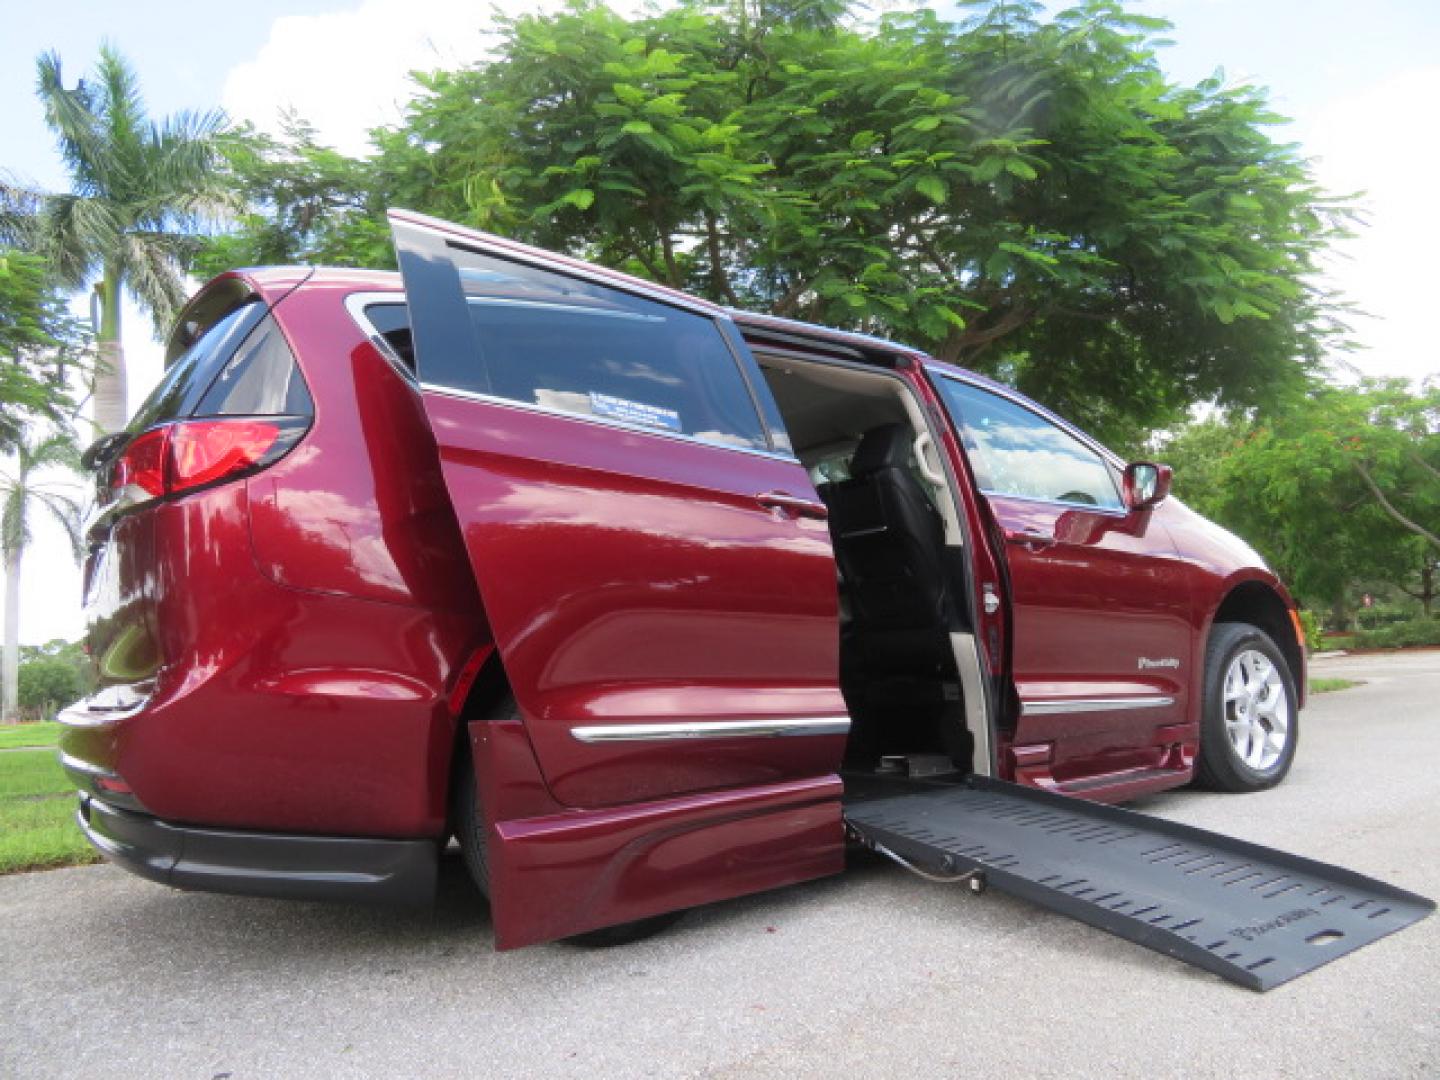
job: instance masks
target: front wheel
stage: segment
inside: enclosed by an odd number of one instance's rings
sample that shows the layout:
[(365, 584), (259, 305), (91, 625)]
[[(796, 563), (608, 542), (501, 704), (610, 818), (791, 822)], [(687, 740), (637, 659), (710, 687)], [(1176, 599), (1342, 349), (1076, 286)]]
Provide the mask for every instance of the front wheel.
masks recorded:
[(1212, 630), (1206, 656), (1200, 754), (1195, 772), (1198, 783), (1213, 790), (1248, 793), (1277, 785), (1291, 768), (1298, 740), (1298, 699), (1289, 666), (1270, 637), (1257, 627), (1241, 623), (1219, 623)]

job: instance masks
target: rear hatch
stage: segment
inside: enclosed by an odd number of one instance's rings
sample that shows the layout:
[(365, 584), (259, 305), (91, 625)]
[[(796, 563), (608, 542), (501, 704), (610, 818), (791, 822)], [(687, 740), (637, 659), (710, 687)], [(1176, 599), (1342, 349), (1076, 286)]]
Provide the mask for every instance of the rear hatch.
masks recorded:
[[(110, 713), (136, 708), (146, 699), (164, 662), (154, 615), (163, 591), (184, 588), (184, 582), (165, 570), (165, 545), (178, 539), (156, 534), (156, 511), (168, 503), (238, 480), (280, 459), (305, 434), (313, 414), (313, 402), (292, 353), (263, 296), (242, 277), (224, 277), (212, 283), (185, 308), (169, 343), (166, 373), (123, 430), (98, 440), (81, 459), (95, 480), (94, 507), (87, 526), (84, 592), (88, 647), (100, 690), (81, 708)], [(204, 544), (204, 536), (180, 540)]]

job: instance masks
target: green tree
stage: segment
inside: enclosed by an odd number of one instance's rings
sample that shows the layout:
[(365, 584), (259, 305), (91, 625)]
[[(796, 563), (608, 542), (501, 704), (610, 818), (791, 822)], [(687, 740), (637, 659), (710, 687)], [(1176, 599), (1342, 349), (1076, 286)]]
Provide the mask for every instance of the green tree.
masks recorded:
[(393, 249), (384, 218), (385, 206), (375, 186), (375, 171), (365, 162), (350, 158), (320, 143), (313, 128), (294, 116), (286, 118), (280, 139), (257, 131), (248, 125), (225, 133), (218, 140), (222, 179), (246, 204), (234, 230), (208, 239), (194, 263), (195, 272), (208, 277), (236, 266), (304, 263), (371, 266), (393, 265)]
[(86, 347), (88, 338), (79, 323), (66, 312), (64, 299), (40, 257), (13, 250), (0, 249), (0, 451), (13, 444), (27, 424), (37, 421), (62, 422), (73, 415), (77, 407), (76, 388), (86, 386), (91, 373)]
[(0, 552), (5, 572), (3, 662), (0, 667), (3, 696), (0, 700), (0, 721), (13, 722), (17, 719), (18, 697), (20, 588), (23, 557), (32, 539), (31, 523), (36, 514), (43, 511), (59, 524), (67, 536), (77, 560), (81, 550), (81, 509), (70, 485), (54, 478), (54, 468), (79, 471), (79, 453), (73, 432), (63, 428), (44, 435), (17, 439), (10, 459), (0, 471)]
[(54, 194), (26, 191), (11, 182), (3, 186), (7, 212), (0, 215), (1, 240), (26, 244), (45, 256), (62, 283), (77, 290), (93, 286), (100, 312), (98, 335), (100, 366), (95, 393), (95, 425), (102, 431), (119, 430), (127, 420), (126, 373), (121, 340), (121, 301), (127, 291), (150, 313), (160, 334), (185, 298), (184, 272), (199, 243), (195, 230), (204, 219), (231, 204), (232, 196), (219, 181), (215, 166), (215, 141), (224, 124), (220, 113), (180, 113), (159, 121), (147, 117), (135, 73), (115, 49), (103, 45), (93, 78), (66, 86), (58, 54), (46, 53), (37, 60), (37, 92), (71, 177), (71, 192)]
[(1256, 545), (1307, 601), (1321, 606), (1345, 602), (1347, 590), (1360, 580), (1384, 581), (1416, 597), (1428, 611), (1434, 592), (1434, 566), (1440, 551), (1440, 389), (1412, 390), (1404, 380), (1367, 380), (1354, 387), (1324, 386), (1259, 422), (1212, 420), (1185, 428), (1162, 452), (1176, 466), (1176, 493), (1200, 511), (1235, 529)]
[(380, 229), (384, 207), (403, 205), (607, 263), (733, 305), (898, 337), (1010, 382), (1111, 440), (1133, 442), (1137, 431), (1179, 422), (1195, 401), (1267, 407), (1304, 388), (1306, 374), (1341, 332), (1337, 304), (1313, 284), (1314, 254), (1345, 228), (1346, 208), (1317, 189), (1303, 159), (1269, 133), (1278, 121), (1260, 91), (1211, 79), (1190, 87), (1168, 82), (1153, 53), (1165, 22), (1128, 14), (1110, 0), (1092, 0), (1047, 19), (1031, 0), (963, 5), (975, 14), (954, 24), (927, 10), (891, 13), (868, 25), (846, 18), (844, 4), (690, 3), (632, 20), (594, 3), (505, 21), (495, 57), (470, 68), (417, 76), (421, 90), (400, 127), (376, 132), (373, 156), (348, 163), (303, 136), (269, 147), (255, 140), (231, 164), (251, 185), (253, 215), (237, 249), (358, 263), (389, 261)]
[(50, 719), (59, 710), (79, 699), (84, 694), (84, 681), (75, 666), (66, 660), (58, 657), (41, 657), (21, 663), (18, 672), (18, 707), (22, 714), (34, 720)]
[(964, 24), (945, 23), (929, 10), (889, 14), (872, 27), (806, 24), (695, 4), (633, 21), (592, 5), (508, 22), (497, 57), (467, 70), (429, 74), (402, 127), (379, 134), (374, 183), (386, 202), (412, 206), (602, 261), (733, 304), (895, 336), (1005, 379), (1108, 437), (1179, 419), (1196, 400), (1251, 407), (1298, 389), (1338, 328), (1331, 303), (1309, 280), (1316, 251), (1343, 229), (1344, 211), (1316, 188), (1302, 159), (1268, 132), (1278, 120), (1257, 90), (1209, 80), (1192, 87), (1169, 84), (1154, 58), (1153, 38), (1168, 26), (1094, 0), (1042, 22), (1036, 3), (986, 4)]

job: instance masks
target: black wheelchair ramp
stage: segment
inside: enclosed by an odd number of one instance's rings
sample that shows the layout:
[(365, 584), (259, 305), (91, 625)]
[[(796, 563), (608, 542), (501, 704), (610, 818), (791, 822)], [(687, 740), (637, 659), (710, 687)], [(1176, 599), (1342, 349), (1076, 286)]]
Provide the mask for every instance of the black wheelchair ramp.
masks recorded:
[(1187, 826), (1008, 783), (974, 777), (960, 783), (847, 781), (845, 816), (849, 830), (861, 843), (936, 879), (981, 882), (1207, 970), (1254, 990), (1268, 990), (1419, 920), (1435, 908), (1433, 901), (1350, 871)]

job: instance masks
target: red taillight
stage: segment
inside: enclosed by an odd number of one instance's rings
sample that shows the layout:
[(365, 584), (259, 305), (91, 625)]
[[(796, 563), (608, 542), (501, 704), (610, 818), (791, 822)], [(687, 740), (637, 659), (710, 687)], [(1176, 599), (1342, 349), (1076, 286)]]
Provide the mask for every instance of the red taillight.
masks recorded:
[(163, 428), (145, 432), (130, 442), (114, 465), (111, 486), (118, 493), (127, 488), (138, 488), (139, 492), (130, 492), (129, 497), (140, 502), (147, 498), (157, 498), (165, 494), (165, 465), (168, 430)]
[(274, 423), (255, 420), (184, 421), (171, 427), (168, 445), (167, 493), (171, 494), (218, 481), (256, 466), (280, 437), (280, 428)]
[(221, 481), (259, 466), (281, 438), (283, 428), (276, 423), (250, 419), (201, 420), (176, 423), (148, 431), (133, 439), (113, 465), (110, 488), (132, 505)]

